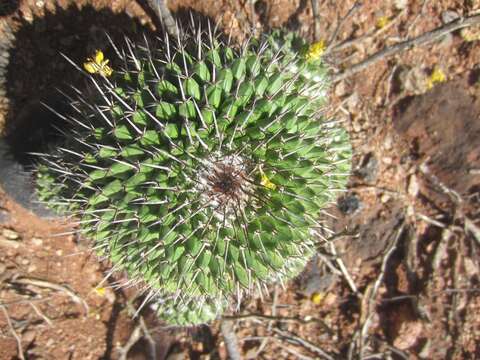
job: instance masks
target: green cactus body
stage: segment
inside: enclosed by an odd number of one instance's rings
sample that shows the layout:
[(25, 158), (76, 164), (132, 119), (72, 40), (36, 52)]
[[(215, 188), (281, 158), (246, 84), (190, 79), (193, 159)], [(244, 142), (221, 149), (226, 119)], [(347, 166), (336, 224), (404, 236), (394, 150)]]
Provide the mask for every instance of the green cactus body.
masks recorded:
[(91, 75), (92, 83), (98, 94), (94, 102), (79, 99), (74, 106), (78, 113), (72, 121), (73, 130), (63, 146), (42, 160), (39, 170), (38, 193), (44, 201), (63, 206), (79, 217), (81, 231), (93, 241), (99, 252), (132, 277), (163, 293), (181, 293), (184, 299), (206, 296), (215, 299), (258, 289), (269, 283), (295, 275), (314, 251), (313, 240), (318, 218), (325, 205), (335, 199), (337, 192), (345, 187), (350, 167), (351, 150), (346, 132), (334, 122), (325, 120), (321, 113), (326, 103), (327, 75), (321, 60), (305, 61), (305, 45), (296, 38), (271, 36), (264, 42), (251, 41), (239, 49), (198, 33), (179, 41), (165, 38), (160, 49), (152, 49), (150, 44), (135, 46), (129, 42), (115, 63), (122, 64), (122, 69), (114, 67), (112, 76)]
[(199, 297), (184, 299), (183, 301), (170, 297), (164, 297), (154, 301), (151, 305), (161, 319), (170, 324), (181, 326), (188, 326), (205, 324), (217, 319), (227, 305), (224, 298), (219, 298)]

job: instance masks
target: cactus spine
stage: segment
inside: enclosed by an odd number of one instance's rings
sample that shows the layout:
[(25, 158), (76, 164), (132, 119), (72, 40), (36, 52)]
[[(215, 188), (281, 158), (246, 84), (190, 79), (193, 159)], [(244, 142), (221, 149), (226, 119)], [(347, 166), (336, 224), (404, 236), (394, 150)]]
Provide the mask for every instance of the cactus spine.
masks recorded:
[[(126, 270), (131, 278), (147, 284), (155, 294), (173, 294), (174, 302), (168, 301), (162, 304), (185, 313), (198, 296), (215, 305), (222, 299), (263, 288), (273, 281), (282, 281), (299, 272), (314, 251), (313, 240), (319, 214), (345, 185), (349, 170), (351, 153), (347, 135), (337, 124), (322, 117), (328, 82), (325, 68), (320, 59), (312, 58), (305, 44), (294, 36), (271, 35), (263, 41), (251, 40), (241, 47), (235, 47), (216, 38), (211, 32), (198, 31), (181, 39), (165, 37), (157, 49), (150, 44), (136, 45), (127, 40), (125, 50), (118, 53), (111, 67), (99, 52), (85, 66), (97, 94), (93, 101), (79, 97), (73, 105), (77, 115), (68, 119), (72, 128), (63, 145), (42, 159), (38, 168), (38, 191), (41, 198), (78, 216), (81, 230), (87, 238), (92, 239), (99, 253), (110, 259), (118, 269)], [(173, 316), (167, 311), (169, 321), (182, 324), (207, 320), (218, 313), (193, 306), (194, 316)]]

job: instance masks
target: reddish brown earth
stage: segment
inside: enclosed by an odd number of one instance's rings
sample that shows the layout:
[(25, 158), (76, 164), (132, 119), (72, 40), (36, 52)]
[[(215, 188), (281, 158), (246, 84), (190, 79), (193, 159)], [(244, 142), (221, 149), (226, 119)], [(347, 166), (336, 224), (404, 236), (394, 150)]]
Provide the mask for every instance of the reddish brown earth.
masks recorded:
[[(329, 244), (320, 246), (319, 256), (300, 277), (285, 288), (272, 286), (272, 299), (247, 299), (239, 312), (246, 316), (233, 322), (243, 358), (284, 359), (384, 359), (480, 359), (480, 274), (480, 79), (480, 41), (468, 41), (468, 33), (456, 32), (428, 46), (417, 47), (381, 61), (332, 87), (332, 115), (345, 122), (355, 149), (354, 167), (349, 190), (330, 211), (337, 217), (329, 222), (338, 234), (331, 241), (351, 280), (349, 284), (342, 272), (329, 270), (325, 260), (339, 268)], [(54, 236), (69, 229), (67, 222), (42, 220), (15, 204), (6, 194), (0, 193), (0, 326), (0, 359), (19, 359), (17, 338), (27, 359), (117, 359), (138, 327), (155, 342), (157, 359), (226, 359), (226, 349), (217, 324), (189, 329), (165, 328), (148, 312), (133, 320), (129, 300), (135, 304), (136, 289), (121, 291), (99, 285), (109, 268), (89, 252), (88, 244), (74, 235)], [(79, 63), (96, 48), (106, 48), (104, 30), (119, 42), (124, 32), (131, 38), (154, 31), (145, 2), (130, 0), (86, 0), (73, 2), (65, 0), (7, 0), (0, 5), (0, 25), (8, 24), (16, 33), (7, 74), (7, 105), (3, 105), (0, 123), (5, 122), (4, 131), (20, 152), (35, 148), (49, 118), (38, 102), (59, 103), (55, 88), (67, 89), (65, 84), (83, 85), (80, 76), (58, 53), (62, 52)], [(420, 1), (369, 1), (360, 6), (339, 31), (335, 43), (357, 39), (350, 47), (327, 55), (334, 69), (342, 70), (383, 48), (441, 26), (443, 19), (471, 15), (480, 10), (479, 2), (454, 0)], [(168, 7), (184, 16), (189, 9), (198, 17), (213, 19), (240, 41), (254, 28), (257, 32), (278, 26), (295, 30), (311, 40), (315, 32), (310, 0), (258, 0), (253, 2), (238, 0), (171, 0)], [(319, 1), (319, 37), (329, 41), (337, 25), (354, 4), (353, 0), (338, 2)], [(130, 359), (152, 358), (148, 340), (144, 335), (127, 355)], [(427, 81), (434, 68), (442, 69), (447, 81), (428, 89)], [(391, 20), (380, 30), (378, 20), (386, 16)], [(472, 29), (473, 35), (480, 35), (479, 27)]]

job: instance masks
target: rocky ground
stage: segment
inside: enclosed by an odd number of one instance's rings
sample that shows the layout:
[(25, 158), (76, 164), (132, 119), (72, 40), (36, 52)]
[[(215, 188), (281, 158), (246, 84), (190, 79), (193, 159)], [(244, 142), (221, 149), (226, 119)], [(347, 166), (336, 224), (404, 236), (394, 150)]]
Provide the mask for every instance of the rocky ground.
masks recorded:
[[(223, 320), (237, 339), (242, 359), (471, 359), (480, 358), (480, 274), (480, 66), (480, 26), (454, 31), (427, 45), (417, 45), (371, 64), (364, 70), (346, 78), (337, 75), (331, 90), (332, 104), (329, 114), (345, 122), (355, 150), (354, 167), (348, 190), (329, 211), (336, 216), (328, 221), (337, 234), (319, 245), (319, 254), (300, 277), (284, 287), (272, 285), (270, 299), (246, 299), (238, 313)], [(74, 235), (57, 235), (72, 230), (66, 219), (40, 219), (14, 201), (11, 194), (0, 193), (0, 359), (150, 359), (154, 353), (157, 359), (227, 359), (227, 353), (219, 323), (189, 329), (167, 328), (146, 311), (133, 320), (132, 316), (138, 295), (137, 289), (118, 290), (103, 282), (109, 264), (99, 262), (83, 240)], [(29, 164), (24, 152), (37, 150), (45, 140), (51, 116), (40, 104), (60, 105), (57, 89), (66, 90), (66, 83), (81, 86), (83, 80), (59, 53), (81, 63), (95, 48), (106, 48), (105, 31), (119, 42), (124, 34), (133, 38), (155, 32), (155, 24), (145, 2), (130, 0), (4, 0), (0, 5), (0, 43), (10, 48), (4, 93), (0, 92), (0, 125), (18, 160)], [(325, 57), (338, 75), (375, 53), (454, 21), (480, 13), (479, 1), (442, 0), (380, 1), (318, 1), (318, 14), (308, 0), (172, 0), (167, 2), (173, 13), (183, 20), (191, 10), (196, 18), (216, 21), (239, 42), (253, 31), (259, 32), (278, 27), (296, 30), (310, 40), (325, 40), (330, 45)], [(122, 281), (122, 273), (113, 280)]]

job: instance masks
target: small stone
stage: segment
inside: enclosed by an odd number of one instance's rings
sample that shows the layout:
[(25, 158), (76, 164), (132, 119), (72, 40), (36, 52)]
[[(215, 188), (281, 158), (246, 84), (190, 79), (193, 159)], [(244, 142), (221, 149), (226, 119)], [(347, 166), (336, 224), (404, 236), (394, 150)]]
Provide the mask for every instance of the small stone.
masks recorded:
[(393, 161), (394, 160), (390, 157), (383, 157), (382, 159), (383, 163), (385, 163), (387, 165), (391, 165)]
[(51, 338), (47, 341), (46, 346), (47, 347), (48, 347), (52, 346), (55, 342), (55, 340)]
[(443, 25), (444, 24), (449, 23), (461, 17), (460, 16), (456, 11), (451, 10), (447, 10), (443, 12), (442, 11), (441, 17)]
[(27, 272), (30, 273), (32, 273), (36, 271), (37, 269), (36, 265), (32, 265), (34, 264), (30, 265), (27, 269)]
[(394, 3), (394, 5), (395, 9), (399, 10), (403, 10), (407, 7), (408, 3), (408, 0), (395, 0)]
[(27, 265), (31, 262), (27, 259), (25, 258), (20, 261), (21, 265)]
[(22, 338), (22, 342), (24, 342), (28, 344), (32, 343), (35, 340), (36, 336), (36, 331), (32, 330), (28, 330), (22, 333), (22, 335), (21, 340)]
[(341, 81), (335, 86), (335, 92), (334, 90), (335, 95), (341, 98), (342, 97), (347, 93), (346, 89), (345, 82)]
[(378, 170), (378, 161), (373, 153), (367, 153), (364, 157), (359, 168), (355, 171), (355, 175), (368, 182), (374, 182), (376, 178)]
[(18, 233), (10, 229), (5, 229), (2, 231), (2, 235), (7, 239), (12, 240), (18, 240), (20, 236), (19, 235)]
[(389, 135), (387, 135), (384, 140), (384, 149), (386, 150), (390, 150), (392, 149), (393, 141), (392, 137)]
[(39, 238), (32, 238), (32, 241), (33, 245), (37, 246), (41, 246), (43, 243), (43, 239)]
[(337, 206), (340, 211), (345, 214), (348, 215), (352, 214), (360, 208), (360, 201), (356, 193), (351, 193), (339, 198), (337, 201)]
[(381, 197), (381, 199), (380, 197), (381, 202), (385, 204), (386, 203), (391, 199), (390, 195), (384, 193)]
[(464, 260), (464, 265), (465, 271), (468, 277), (471, 278), (478, 275), (479, 271), (478, 267), (475, 264), (471, 258), (465, 257)]
[(346, 107), (350, 112), (354, 112), (354, 110), (358, 107), (360, 100), (360, 98), (357, 92), (355, 92), (350, 95), (346, 103)]
[(7, 211), (1, 210), (0, 211), (0, 224), (5, 224), (10, 221), (10, 215)]
[(407, 70), (403, 70), (399, 75), (400, 80), (402, 83), (405, 90), (414, 94), (421, 94), (426, 92), (427, 88), (427, 79), (428, 77), (424, 70), (419, 67), (414, 67), (413, 69)]
[(356, 122), (355, 119), (352, 123), (352, 125), (353, 131), (357, 133), (362, 131), (362, 127), (360, 123), (357, 118)]
[(4, 263), (0, 263), (0, 275), (4, 273), (6, 271), (7, 267)]
[(406, 321), (401, 324), (398, 336), (395, 338), (393, 343), (395, 347), (401, 350), (406, 350), (410, 348), (415, 345), (420, 338), (422, 338), (422, 334), (424, 331), (424, 327), (420, 321)]
[(63, 250), (60, 249), (56, 251), (56, 255), (58, 256), (62, 256), (63, 254)]

